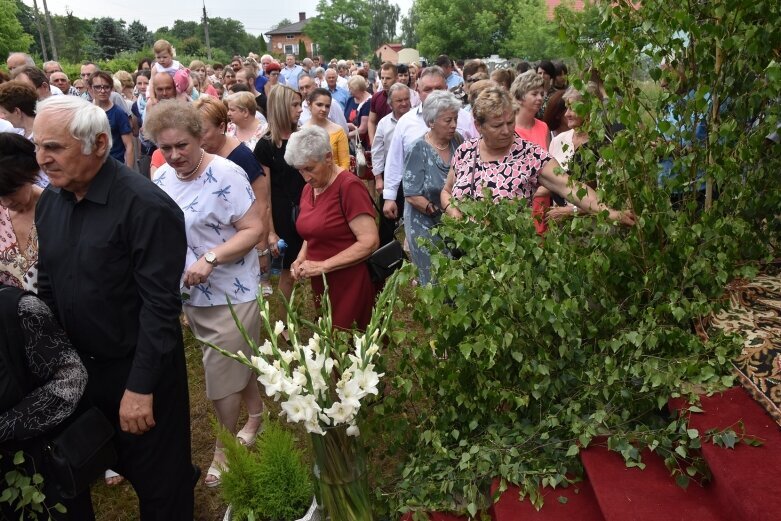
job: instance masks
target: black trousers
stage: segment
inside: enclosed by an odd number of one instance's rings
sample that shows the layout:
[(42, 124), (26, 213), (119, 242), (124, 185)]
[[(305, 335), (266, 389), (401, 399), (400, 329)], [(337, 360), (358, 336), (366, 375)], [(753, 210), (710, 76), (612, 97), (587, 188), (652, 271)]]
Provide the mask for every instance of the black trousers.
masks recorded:
[(98, 361), (82, 356), (89, 375), (86, 395), (113, 423), (117, 432), (116, 443), (118, 462), (114, 469), (126, 478), (133, 486), (139, 498), (140, 516), (141, 521), (192, 521), (194, 508), (194, 487), (199, 471), (192, 465), (191, 452), (189, 400), (186, 368), (183, 347), (167, 357), (161, 379), (153, 393), (153, 412), (156, 425), (146, 433), (137, 435), (122, 432), (119, 425), (119, 407), (133, 358), (120, 360)]
[(380, 246), (383, 246), (391, 242), (394, 238), (394, 234), (400, 223), (404, 213), (405, 199), (402, 186), (400, 183), (397, 193), (396, 203), (397, 205), (398, 219), (388, 219), (382, 212), (384, 201), (381, 191), (379, 194), (379, 207), (380, 211), (379, 222), (379, 232)]

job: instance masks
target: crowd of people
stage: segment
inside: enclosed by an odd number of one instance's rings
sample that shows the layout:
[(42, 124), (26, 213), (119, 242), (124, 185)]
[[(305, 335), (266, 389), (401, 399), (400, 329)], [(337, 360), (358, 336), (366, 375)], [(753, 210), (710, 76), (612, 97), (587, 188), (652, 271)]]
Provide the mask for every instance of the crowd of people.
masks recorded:
[[(296, 282), (310, 280), (316, 308), (328, 290), (336, 328), (366, 328), (378, 287), (364, 262), (379, 246), (391, 241), (403, 217), (408, 247), (421, 285), (435, 284), (429, 255), (442, 214), (461, 219), (460, 201), (468, 199), (519, 200), (533, 208), (539, 233), (544, 233), (546, 220), (607, 210), (610, 218), (631, 226), (635, 217), (629, 211), (604, 207), (588, 180), (570, 180), (567, 174), (588, 138), (572, 105), (591, 93), (568, 87), (566, 66), (547, 61), (491, 71), (480, 59), (458, 64), (444, 54), (428, 65), (383, 63), (377, 72), (364, 62), (287, 57), (279, 63), (270, 55), (235, 56), (229, 64), (177, 61), (172, 46), (162, 39), (154, 44), (154, 59), (140, 60), (136, 71), (110, 74), (87, 61), (72, 82), (57, 62), (45, 62), (40, 70), (28, 55), (12, 52), (7, 61), (10, 76), (0, 76), (0, 284), (14, 291), (0, 291), (3, 322), (23, 325), (0, 333), (0, 351), (20, 350), (29, 361), (46, 352), (47, 367), (34, 367), (36, 385), (5, 400), (0, 417), (0, 442), (5, 450), (39, 438), (83, 402), (97, 405), (115, 426), (118, 461), (106, 481), (127, 478), (138, 493), (142, 519), (193, 519), (193, 487), (200, 479), (208, 487), (218, 486), (227, 463), (219, 441), (205, 476), (191, 462), (189, 409), (181, 323), (191, 328), (196, 337), (235, 352), (246, 346), (232, 316), (256, 342), (261, 332), (255, 297), (274, 291), (267, 273), (274, 258), (283, 266), (276, 287), (288, 299)], [(206, 392), (220, 424), (250, 446), (261, 427), (263, 400), (249, 370), (203, 345)], [(62, 519), (93, 519), (88, 489), (68, 500)], [(30, 314), (52, 331), (43, 337), (25, 328)], [(368, 158), (365, 179), (356, 176), (359, 152)], [(247, 412), (247, 422), (238, 429), (242, 406)], [(16, 358), (0, 356), (1, 366)]]

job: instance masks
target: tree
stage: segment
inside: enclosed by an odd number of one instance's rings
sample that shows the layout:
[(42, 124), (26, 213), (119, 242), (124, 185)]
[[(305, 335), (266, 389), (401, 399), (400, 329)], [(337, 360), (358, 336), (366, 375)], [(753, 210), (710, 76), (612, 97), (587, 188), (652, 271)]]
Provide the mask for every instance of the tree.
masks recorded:
[(486, 0), (478, 3), (473, 0), (418, 0), (414, 6), (420, 19), (415, 26), (417, 34), (420, 38), (418, 49), (422, 55), (435, 56), (444, 53), (453, 57), (468, 58), (488, 56), (499, 52), (510, 35), (510, 26), (516, 7), (516, 0)]
[(39, 38), (40, 46), (43, 58), (46, 62), (49, 59), (48, 54), (47, 47), (42, 27), (40, 20), (40, 15), (37, 4), (37, 0), (33, 0), (33, 15), (35, 24)]
[[(457, 261), (440, 254), (433, 262), (437, 284), (418, 289), (415, 317), (426, 332), (419, 336), (407, 325), (396, 328), (399, 366), (395, 367), (395, 388), (408, 393), (397, 410), (388, 407), (375, 423), (386, 428), (434, 395), (433, 405), (397, 423), (401, 452), (409, 456), (399, 476), (389, 476), (385, 490), (397, 496), (396, 508), (424, 511), (475, 511), (492, 503), (488, 485), (496, 477), (517, 485), (535, 507), (557, 495), (539, 487), (557, 487), (583, 472), (578, 452), (595, 444), (622, 454), (628, 466), (640, 466), (640, 455), (646, 448), (661, 456), (675, 481), (684, 486), (709, 474), (699, 448), (715, 440), (687, 427), (687, 415), (667, 415), (668, 397), (715, 391), (733, 383), (731, 362), (743, 343), (716, 335), (703, 342), (692, 325), (724, 306), (724, 286), (735, 278), (754, 278), (759, 260), (779, 257), (781, 190), (781, 148), (766, 138), (781, 122), (781, 19), (778, 0), (692, 1), (646, 0), (638, 2), (599, 2), (595, 28), (573, 13), (562, 22), (567, 48), (577, 62), (569, 79), (584, 98), (571, 106), (584, 120), (589, 139), (581, 165), (571, 165), (570, 175), (599, 179), (598, 193), (608, 207), (633, 209), (638, 221), (632, 229), (621, 229), (598, 218), (573, 219), (563, 226), (552, 226), (541, 244), (524, 204), (462, 201), (466, 219), (444, 219), (438, 230), (443, 243), (464, 253)], [(670, 160), (673, 176), (659, 181), (660, 160)], [(703, 187), (719, 187), (710, 199)], [(588, 81), (602, 78), (598, 92)], [(384, 444), (383, 453), (398, 449)]]
[(320, 54), (328, 58), (356, 58), (367, 55), (370, 51), (369, 35), (370, 21), (370, 13), (368, 4), (363, 0), (320, 0), (317, 7), (318, 15), (306, 25), (305, 32), (318, 46)]
[(128, 26), (127, 33), (132, 50), (137, 51), (145, 47), (150, 46), (153, 44), (151, 33), (148, 31), (147, 27), (137, 20), (135, 20)]
[(529, 60), (534, 60), (556, 58), (562, 58), (563, 46), (558, 37), (558, 24), (548, 19), (547, 14), (547, 4), (542, 0), (517, 0), (518, 7), (513, 14), (510, 29), (510, 36), (501, 50), (508, 55)]
[(29, 34), (25, 33), (22, 25), (17, 18), (17, 7), (13, 0), (0, 0), (0, 56), (6, 56), (12, 52), (27, 52), (33, 42), (33, 38)]
[(287, 18), (283, 18), (281, 21), (271, 27), (271, 30), (273, 30), (293, 24), (293, 22)]
[(397, 4), (392, 4), (387, 0), (368, 0), (371, 19), (371, 23), (369, 37), (371, 51), (375, 50), (384, 44), (393, 42), (396, 34), (396, 27), (400, 14), (400, 8)]
[(85, 36), (92, 33), (91, 24), (84, 20), (73, 15), (72, 11), (66, 9), (66, 17), (55, 16), (55, 24), (57, 33), (67, 37), (61, 37), (59, 41), (61, 42), (61, 57), (65, 60), (72, 62), (78, 62), (82, 60), (84, 56), (84, 44)]
[(52, 51), (52, 56), (53, 60), (59, 60), (54, 34), (51, 17), (48, 8), (46, 0), (42, 0), (43, 5), (44, 9), (44, 15)]
[(199, 37), (203, 32), (201, 24), (199, 22), (191, 21), (185, 21), (176, 19), (170, 33), (179, 40), (184, 40), (191, 37)]
[(131, 48), (131, 44), (125, 26), (125, 22), (121, 20), (118, 21), (107, 17), (97, 19), (93, 32), (93, 37), (94, 45), (91, 50), (97, 59), (111, 59), (117, 54)]
[(298, 54), (297, 58), (300, 63), (304, 58), (308, 57), (307, 56), (307, 51), (305, 42), (303, 40), (299, 39), (298, 44)]
[(417, 33), (417, 26), (420, 20), (417, 7), (417, 0), (414, 1), (406, 16), (402, 17), (400, 29), (401, 33), (399, 38), (404, 47), (413, 48), (417, 47), (419, 40)]

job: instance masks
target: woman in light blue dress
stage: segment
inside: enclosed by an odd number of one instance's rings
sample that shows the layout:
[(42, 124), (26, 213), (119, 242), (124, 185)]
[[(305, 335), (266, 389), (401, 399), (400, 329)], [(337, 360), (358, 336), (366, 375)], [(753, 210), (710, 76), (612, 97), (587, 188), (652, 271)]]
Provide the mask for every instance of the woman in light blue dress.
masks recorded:
[(438, 91), (430, 94), (423, 105), (422, 113), (423, 119), (429, 129), (421, 138), (414, 142), (405, 162), (405, 168), (403, 176), (403, 186), (405, 197), (404, 222), (412, 261), (418, 269), (418, 278), (421, 286), (432, 282), (430, 272), (430, 252), (426, 243), (436, 239), (432, 236), (432, 230), (439, 222), (442, 211), (440, 207), (440, 194), (446, 180), (453, 154), (464, 139), (455, 131), (461, 102), (449, 91)]

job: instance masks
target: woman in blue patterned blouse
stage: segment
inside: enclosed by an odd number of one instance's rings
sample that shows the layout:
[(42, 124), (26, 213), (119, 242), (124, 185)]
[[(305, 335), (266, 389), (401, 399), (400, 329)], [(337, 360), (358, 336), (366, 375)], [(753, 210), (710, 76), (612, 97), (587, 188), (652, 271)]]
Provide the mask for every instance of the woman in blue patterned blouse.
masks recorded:
[[(145, 129), (160, 149), (167, 163), (155, 172), (154, 182), (178, 204), (184, 213), (188, 246), (187, 259), (182, 280), (182, 293), (189, 295), (183, 308), (195, 336), (234, 353), (247, 347), (231, 316), (228, 304), (229, 300), (247, 332), (258, 342), (260, 331), (260, 319), (255, 302), (260, 278), (258, 256), (254, 248), (263, 234), (263, 215), (260, 202), (256, 202), (247, 174), (236, 164), (222, 157), (205, 152), (201, 147), (203, 130), (200, 112), (190, 104), (172, 100), (160, 102), (147, 116)], [(246, 405), (249, 415), (248, 423), (236, 435), (246, 445), (252, 444), (259, 428), (263, 406), (256, 380), (248, 368), (204, 345), (203, 352), (207, 396), (214, 404), (218, 421), (234, 433), (242, 400)], [(221, 471), (225, 469), (225, 456), (218, 442), (213, 462), (205, 478), (205, 485), (211, 487), (221, 484)]]

